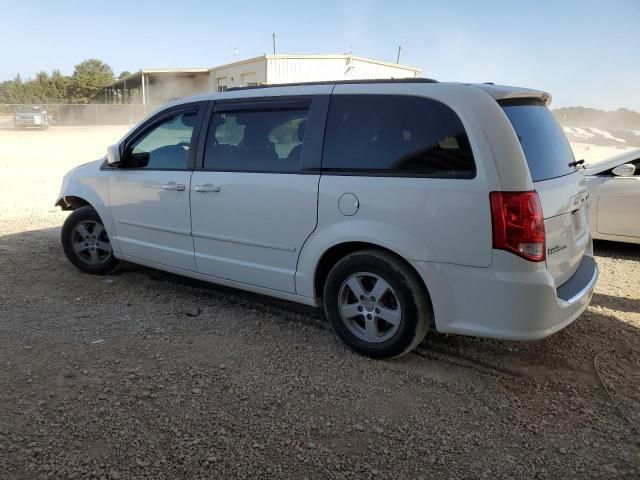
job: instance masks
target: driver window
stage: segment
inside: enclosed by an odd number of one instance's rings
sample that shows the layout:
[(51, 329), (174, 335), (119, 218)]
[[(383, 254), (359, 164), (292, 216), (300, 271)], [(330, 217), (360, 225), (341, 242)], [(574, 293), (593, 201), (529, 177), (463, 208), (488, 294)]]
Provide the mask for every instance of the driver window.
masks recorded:
[(130, 149), (131, 166), (148, 169), (163, 169), (186, 170), (188, 166), (189, 149), (191, 145), (192, 137), (197, 116), (195, 113), (183, 113), (166, 119), (157, 125), (134, 143)]

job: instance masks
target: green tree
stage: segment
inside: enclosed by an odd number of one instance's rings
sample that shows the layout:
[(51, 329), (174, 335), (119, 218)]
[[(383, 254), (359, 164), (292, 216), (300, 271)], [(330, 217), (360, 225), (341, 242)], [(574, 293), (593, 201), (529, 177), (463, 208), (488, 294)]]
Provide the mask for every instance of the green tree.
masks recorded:
[(39, 71), (36, 75), (35, 79), (32, 80), (27, 83), (30, 91), (30, 96), (33, 103), (48, 103), (51, 96), (51, 82), (48, 73), (44, 71)]
[(114, 81), (113, 71), (109, 65), (97, 59), (89, 59), (75, 66), (73, 77), (66, 76), (56, 69), (50, 75), (44, 71), (37, 72), (35, 78), (24, 81), (19, 74), (12, 80), (0, 82), (0, 103), (19, 104), (66, 103), (87, 103), (93, 99), (99, 101), (103, 100), (102, 95), (104, 87), (108, 85)]
[(60, 70), (56, 69), (52, 71), (50, 78), (51, 86), (51, 98), (50, 102), (55, 103), (64, 103), (69, 101), (70, 93), (71, 81), (70, 77), (61, 74)]
[(118, 79), (121, 79), (126, 77), (132, 74), (130, 72), (125, 70), (126, 71), (122, 71), (119, 76)]
[(13, 81), (6, 82), (3, 84), (2, 99), (4, 103), (9, 103), (13, 104), (20, 103), (24, 103), (27, 97), (26, 93), (26, 89), (21, 77), (20, 74), (17, 74)]
[(103, 93), (104, 88), (115, 80), (113, 71), (109, 65), (97, 59), (88, 59), (75, 66), (74, 72), (72, 78), (72, 101), (75, 103), (87, 103), (92, 99)]

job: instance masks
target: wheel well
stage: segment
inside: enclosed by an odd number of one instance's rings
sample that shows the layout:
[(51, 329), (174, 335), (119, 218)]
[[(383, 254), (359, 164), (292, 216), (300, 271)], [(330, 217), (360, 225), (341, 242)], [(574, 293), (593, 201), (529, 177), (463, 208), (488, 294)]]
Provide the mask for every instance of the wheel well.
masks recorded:
[(83, 206), (89, 205), (91, 204), (81, 197), (73, 196), (63, 196), (56, 204), (56, 206), (60, 206), (63, 210), (74, 210)]
[(324, 286), (329, 273), (339, 260), (343, 258), (347, 255), (357, 251), (371, 249), (383, 251), (393, 256), (406, 265), (414, 272), (421, 285), (424, 289), (425, 294), (430, 299), (428, 290), (422, 278), (414, 267), (401, 256), (393, 251), (375, 244), (364, 242), (348, 242), (333, 246), (323, 254), (317, 266), (314, 280), (315, 296), (319, 298), (323, 297)]

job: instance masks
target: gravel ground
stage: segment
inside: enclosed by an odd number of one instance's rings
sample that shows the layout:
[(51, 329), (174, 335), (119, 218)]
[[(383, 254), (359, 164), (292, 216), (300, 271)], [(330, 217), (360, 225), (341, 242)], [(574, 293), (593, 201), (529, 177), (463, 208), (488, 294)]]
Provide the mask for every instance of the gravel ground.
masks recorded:
[(349, 352), (338, 342), (317, 310), (185, 279), (129, 264), (106, 278), (80, 274), (65, 260), (57, 238), (64, 215), (51, 207), (63, 173), (72, 165), (98, 157), (106, 144), (122, 135), (123, 129), (76, 129), (60, 127), (44, 132), (16, 132), (0, 129), (0, 412), (0, 479), (68, 478), (191, 478), (379, 478), (639, 478), (640, 466), (640, 246), (596, 244), (601, 276), (591, 308), (570, 327), (543, 341), (520, 343), (431, 334), (416, 352), (394, 361), (373, 361)]

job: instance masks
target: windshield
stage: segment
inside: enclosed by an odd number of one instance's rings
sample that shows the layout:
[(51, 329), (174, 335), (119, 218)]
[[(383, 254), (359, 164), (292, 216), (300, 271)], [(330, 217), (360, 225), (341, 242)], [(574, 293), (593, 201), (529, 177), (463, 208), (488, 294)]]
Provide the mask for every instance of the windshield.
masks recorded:
[(21, 113), (40, 113), (42, 109), (40, 108), (42, 107), (34, 106), (21, 106), (19, 107), (18, 108), (18, 112)]
[(570, 174), (576, 171), (576, 167), (568, 165), (576, 160), (568, 141), (562, 129), (549, 110), (543, 104), (523, 104), (503, 107), (520, 141), (534, 182), (541, 181)]
[(586, 165), (588, 169), (603, 169), (612, 168), (620, 165), (626, 163), (630, 163), (640, 158), (640, 149), (633, 149), (614, 156), (607, 157), (589, 161)]

